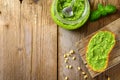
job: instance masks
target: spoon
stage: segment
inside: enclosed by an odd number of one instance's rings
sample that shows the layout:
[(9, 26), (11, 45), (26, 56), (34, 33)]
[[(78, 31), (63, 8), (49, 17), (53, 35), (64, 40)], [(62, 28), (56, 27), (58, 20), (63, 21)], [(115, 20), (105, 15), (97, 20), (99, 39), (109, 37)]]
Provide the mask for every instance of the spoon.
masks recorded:
[(75, 2), (75, 0), (72, 0), (70, 6), (66, 7), (62, 10), (62, 12), (65, 17), (69, 17), (73, 16), (73, 12), (72, 7)]

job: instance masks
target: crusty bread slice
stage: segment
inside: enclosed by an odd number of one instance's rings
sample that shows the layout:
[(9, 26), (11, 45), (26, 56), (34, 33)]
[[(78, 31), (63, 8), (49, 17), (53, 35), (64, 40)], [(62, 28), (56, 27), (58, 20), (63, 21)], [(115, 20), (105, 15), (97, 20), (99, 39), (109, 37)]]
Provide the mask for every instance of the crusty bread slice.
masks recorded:
[(93, 71), (97, 72), (101, 72), (105, 70), (107, 68), (109, 60), (109, 55), (114, 46), (116, 41), (115, 42), (115, 37), (114, 33), (113, 33), (109, 31), (100, 31), (96, 33), (90, 40), (87, 47), (86, 54), (86, 60), (88, 65)]

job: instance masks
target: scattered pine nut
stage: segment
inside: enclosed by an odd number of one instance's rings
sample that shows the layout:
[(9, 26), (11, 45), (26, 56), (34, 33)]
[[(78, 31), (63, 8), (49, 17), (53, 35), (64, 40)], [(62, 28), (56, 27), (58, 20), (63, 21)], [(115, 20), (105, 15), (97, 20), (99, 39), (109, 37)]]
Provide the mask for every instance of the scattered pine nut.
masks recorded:
[(67, 70), (69, 67), (67, 64), (66, 66)]
[(73, 55), (69, 53), (70, 58), (71, 56)]
[(74, 54), (74, 50), (70, 50), (69, 54), (70, 52), (70, 54)]
[(82, 74), (85, 75), (86, 74), (83, 70)]
[(84, 79), (87, 79), (88, 76), (86, 75), (85, 74)]
[(65, 80), (68, 80), (68, 77), (65, 77)]
[(67, 57), (71, 56), (68, 52), (67, 54)]
[(77, 57), (72, 57), (73, 60), (77, 59), (75, 58)]
[(79, 68), (78, 66), (78, 70), (81, 70), (80, 66)]
[(108, 80), (110, 80), (110, 77), (108, 77)]
[(67, 58), (65, 58), (65, 63), (67, 63), (69, 59)]
[(68, 63), (68, 59), (65, 59), (65, 63)]
[(68, 55), (64, 54), (64, 58), (68, 57), (66, 56)]
[(72, 69), (72, 67), (73, 66), (69, 65), (69, 69)]
[(65, 60), (68, 60), (68, 58), (65, 58)]

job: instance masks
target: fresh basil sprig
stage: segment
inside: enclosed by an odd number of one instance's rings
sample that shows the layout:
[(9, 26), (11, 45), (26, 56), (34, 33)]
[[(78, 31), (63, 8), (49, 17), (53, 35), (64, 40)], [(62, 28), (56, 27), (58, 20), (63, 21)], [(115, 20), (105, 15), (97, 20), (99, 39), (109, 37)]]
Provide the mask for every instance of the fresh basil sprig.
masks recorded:
[(103, 6), (103, 5), (99, 3), (97, 9), (91, 12), (90, 19), (92, 21), (94, 21), (98, 19), (102, 16), (107, 16), (109, 14), (115, 13), (117, 9), (115, 6), (108, 4), (110, 5)]

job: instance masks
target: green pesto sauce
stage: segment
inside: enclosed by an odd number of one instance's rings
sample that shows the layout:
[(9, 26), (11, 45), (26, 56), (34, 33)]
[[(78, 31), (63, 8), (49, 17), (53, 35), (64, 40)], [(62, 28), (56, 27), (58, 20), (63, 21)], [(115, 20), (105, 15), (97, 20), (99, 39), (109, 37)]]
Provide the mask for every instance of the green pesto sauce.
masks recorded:
[(76, 20), (80, 18), (84, 10), (85, 6), (84, 3), (85, 5), (84, 1), (85, 2), (84, 0), (76, 0), (72, 8), (73, 10), (73, 14), (75, 14), (71, 17), (66, 17), (62, 14), (62, 10), (67, 7), (70, 6), (70, 5), (72, 1), (73, 0), (59, 0), (57, 3), (57, 9), (60, 16), (67, 20)]
[(68, 30), (72, 30), (76, 29), (80, 27), (84, 24), (85, 24), (85, 23), (89, 17), (90, 12), (90, 8), (89, 1), (87, 0), (75, 0), (75, 1), (72, 7), (73, 12), (73, 16), (69, 17), (65, 17), (63, 13), (62, 14), (63, 9), (71, 5), (72, 0), (54, 0), (51, 8), (51, 14), (52, 18), (55, 22), (56, 23), (61, 27)]
[(106, 66), (108, 59), (107, 61), (108, 57), (108, 56), (110, 52), (110, 51), (113, 47), (115, 43), (115, 38), (113, 34), (111, 32), (107, 31), (101, 31), (99, 32), (91, 38), (91, 39), (87, 47), (87, 51), (86, 56), (87, 62), (94, 71), (100, 71), (104, 70), (107, 66)]

